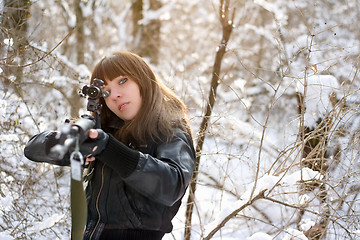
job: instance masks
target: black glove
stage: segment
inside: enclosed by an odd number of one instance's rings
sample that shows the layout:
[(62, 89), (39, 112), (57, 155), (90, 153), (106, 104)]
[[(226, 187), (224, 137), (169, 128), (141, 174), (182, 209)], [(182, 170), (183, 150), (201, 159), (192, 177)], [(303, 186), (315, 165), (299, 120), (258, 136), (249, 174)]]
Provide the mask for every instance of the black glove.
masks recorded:
[[(110, 136), (101, 129), (96, 129), (96, 130), (98, 133), (98, 137), (95, 139), (89, 138), (84, 142), (80, 145), (80, 151), (83, 155), (84, 157), (88, 157), (95, 156), (101, 153), (105, 148), (107, 144), (109, 137)], [(95, 146), (97, 148), (94, 150)]]

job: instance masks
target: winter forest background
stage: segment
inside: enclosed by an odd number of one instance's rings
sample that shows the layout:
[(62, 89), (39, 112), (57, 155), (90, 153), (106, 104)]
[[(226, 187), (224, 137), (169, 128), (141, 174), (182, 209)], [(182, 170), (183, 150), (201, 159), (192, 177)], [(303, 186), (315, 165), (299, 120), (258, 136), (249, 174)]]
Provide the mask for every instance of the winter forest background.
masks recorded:
[(69, 168), (33, 163), (23, 157), (23, 147), (31, 136), (41, 131), (59, 129), (66, 118), (77, 117), (86, 112), (85, 101), (78, 93), (82, 86), (88, 83), (92, 67), (102, 57), (116, 50), (128, 50), (143, 56), (150, 64), (160, 79), (173, 89), (187, 104), (197, 152), (198, 168), (180, 211), (173, 221), (174, 231), (163, 239), (223, 239), (263, 239), (360, 239), (359, 127), (360, 123), (359, 94), (360, 0), (196, 0), (111, 0), (42, 0), (0, 0), (0, 11), (0, 239), (69, 239), (71, 221), (69, 207)]

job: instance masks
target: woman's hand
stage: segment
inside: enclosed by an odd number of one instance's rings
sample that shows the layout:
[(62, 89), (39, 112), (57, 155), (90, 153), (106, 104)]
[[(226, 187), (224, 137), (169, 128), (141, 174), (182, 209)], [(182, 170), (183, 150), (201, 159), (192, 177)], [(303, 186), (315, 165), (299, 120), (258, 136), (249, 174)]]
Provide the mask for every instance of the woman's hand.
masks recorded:
[(88, 134), (89, 138), (80, 146), (80, 152), (86, 157), (85, 164), (86, 166), (90, 162), (95, 160), (95, 156), (101, 153), (105, 148), (107, 144), (108, 140), (109, 137), (107, 133), (100, 129), (90, 129)]

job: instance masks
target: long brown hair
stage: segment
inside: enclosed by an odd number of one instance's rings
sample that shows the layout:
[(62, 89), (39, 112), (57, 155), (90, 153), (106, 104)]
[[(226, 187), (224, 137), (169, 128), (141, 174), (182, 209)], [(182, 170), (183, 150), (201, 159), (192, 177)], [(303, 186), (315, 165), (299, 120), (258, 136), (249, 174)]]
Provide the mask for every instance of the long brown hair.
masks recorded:
[[(187, 112), (186, 107), (182, 101), (174, 94), (174, 92), (159, 81), (150, 67), (142, 58), (135, 54), (123, 51), (118, 51), (108, 57), (104, 57), (95, 67), (92, 73), (91, 80), (91, 84), (94, 78), (98, 78), (104, 80), (106, 79), (111, 81), (119, 76), (128, 76), (138, 84), (142, 98), (142, 103), (141, 108), (136, 116), (130, 121), (123, 122), (123, 126), (114, 133), (115, 137), (127, 144), (134, 141), (138, 144), (143, 144), (148, 137), (154, 141), (160, 140), (164, 136), (167, 138), (171, 137), (175, 126), (191, 134), (187, 118)], [(100, 99), (103, 106), (101, 113), (101, 123), (103, 128), (106, 129), (114, 118), (118, 118), (106, 105), (104, 99)]]

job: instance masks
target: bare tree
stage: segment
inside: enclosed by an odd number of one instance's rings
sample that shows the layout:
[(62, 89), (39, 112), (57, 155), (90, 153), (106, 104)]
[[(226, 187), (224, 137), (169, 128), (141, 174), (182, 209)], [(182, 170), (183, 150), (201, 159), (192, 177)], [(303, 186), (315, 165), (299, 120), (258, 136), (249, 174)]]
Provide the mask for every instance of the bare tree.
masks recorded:
[(235, 10), (230, 10), (230, 0), (220, 0), (219, 11), (219, 18), (222, 28), (222, 38), (215, 56), (215, 61), (213, 67), (212, 77), (209, 91), (208, 102), (202, 122), (200, 126), (198, 137), (198, 141), (196, 147), (196, 163), (194, 173), (189, 189), (190, 193), (187, 202), (186, 216), (185, 231), (185, 235), (184, 239), (189, 240), (191, 235), (191, 222), (194, 205), (194, 199), (195, 195), (197, 178), (203, 144), (205, 139), (206, 133), (216, 99), (217, 90), (218, 86), (221, 81), (221, 65), (222, 61), (227, 49), (226, 48), (230, 38), (233, 27), (233, 23), (235, 14)]

